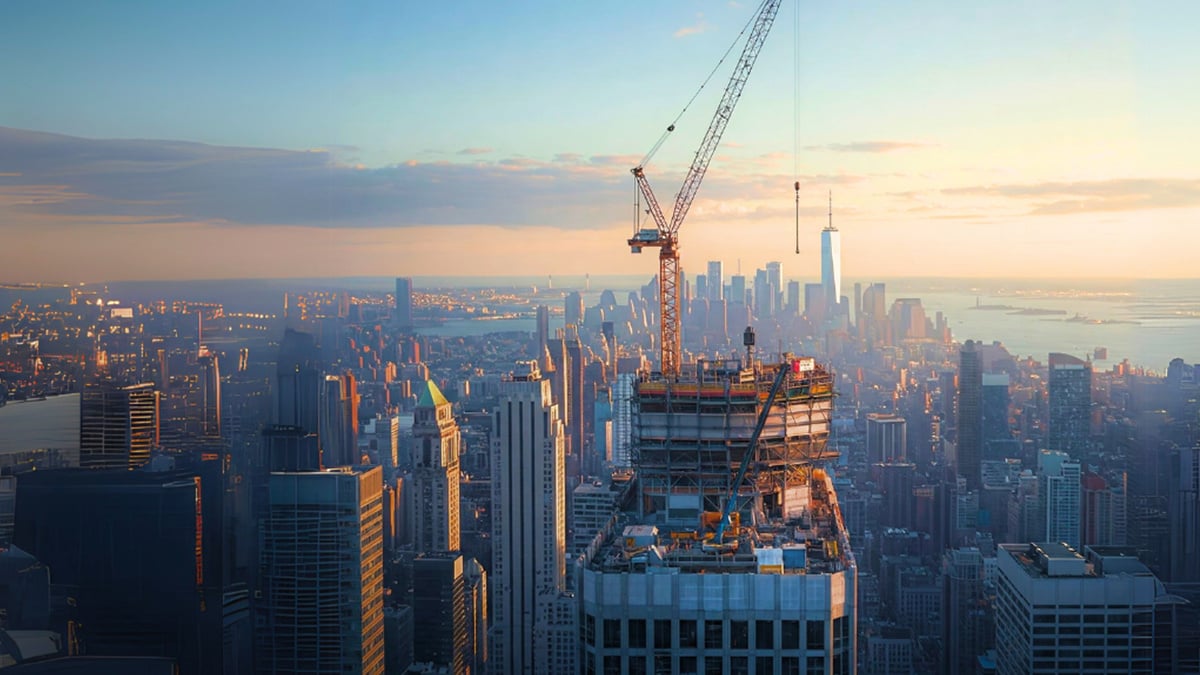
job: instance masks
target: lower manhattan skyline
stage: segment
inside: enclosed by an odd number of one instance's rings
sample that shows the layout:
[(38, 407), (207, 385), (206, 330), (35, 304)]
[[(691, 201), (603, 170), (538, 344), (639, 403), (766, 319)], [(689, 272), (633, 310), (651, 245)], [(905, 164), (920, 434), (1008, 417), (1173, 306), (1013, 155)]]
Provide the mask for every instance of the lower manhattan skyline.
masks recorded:
[(1087, 0), (978, 6), (941, 0), (825, 6), (785, 0), (666, 0), (654, 3), (296, 3), (15, 1), (0, 5), (0, 669), (97, 675), (804, 675), (1200, 674), (1200, 273), (1195, 272), (1198, 173), (1196, 3)]

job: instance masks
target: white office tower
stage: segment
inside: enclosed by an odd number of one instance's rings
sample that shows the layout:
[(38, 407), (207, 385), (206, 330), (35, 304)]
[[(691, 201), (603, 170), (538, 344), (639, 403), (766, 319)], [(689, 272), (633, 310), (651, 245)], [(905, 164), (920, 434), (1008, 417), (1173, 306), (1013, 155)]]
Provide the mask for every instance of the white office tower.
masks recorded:
[(1178, 657), (1172, 651), (1172, 607), (1182, 600), (1167, 594), (1162, 584), (1137, 558), (1134, 550), (1120, 547), (1085, 547), (1085, 556), (1059, 543), (1035, 544), (1000, 544), (998, 554), (999, 573), (996, 602), (996, 671), (999, 675), (1091, 673), (1142, 673), (1177, 672)]
[(830, 196), (829, 223), (821, 232), (821, 285), (826, 304), (826, 311), (832, 313), (840, 300), (841, 296), (841, 283), (840, 264), (841, 260), (840, 231), (832, 224), (832, 209)]
[(1073, 548), (1079, 546), (1081, 506), (1080, 502), (1081, 470), (1079, 462), (1063, 451), (1043, 450), (1039, 456), (1039, 504), (1045, 520), (1044, 541), (1065, 542)]
[[(824, 455), (833, 403), (832, 376), (810, 359), (789, 359), (781, 380), (779, 365), (707, 362), (686, 366), (680, 379), (647, 378), (638, 382), (634, 398), (634, 453), (637, 475), (636, 500), (590, 543), (576, 566), (581, 673), (856, 673), (856, 567), (831, 478), (811, 462)], [(749, 442), (760, 418), (764, 423), (759, 441), (752, 449)], [(730, 519), (724, 520), (723, 509), (731, 498)], [(743, 465), (749, 469), (741, 482), (736, 479)]]
[(566, 495), (564, 471), (564, 431), (556, 403), (552, 398), (549, 380), (543, 378), (535, 362), (518, 362), (518, 370), (501, 381), (492, 434), (492, 520), (493, 564), (489, 580), (493, 621), (491, 669), (496, 673), (515, 674), (573, 673), (575, 669), (574, 603), (566, 593)]

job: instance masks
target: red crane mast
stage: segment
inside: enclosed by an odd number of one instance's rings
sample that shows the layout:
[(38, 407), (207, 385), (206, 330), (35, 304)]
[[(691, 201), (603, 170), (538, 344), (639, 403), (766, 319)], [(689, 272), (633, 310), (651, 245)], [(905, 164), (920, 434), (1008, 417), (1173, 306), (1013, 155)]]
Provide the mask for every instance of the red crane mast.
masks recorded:
[[(694, 199), (767, 36), (773, 24), (782, 0), (763, 0), (754, 20), (752, 29), (714, 116), (676, 198), (670, 221), (665, 216), (645, 175), (644, 166), (649, 157), (631, 170), (656, 227), (638, 230), (627, 242), (633, 253), (640, 253), (643, 247), (659, 247), (659, 284), (661, 371), (665, 377), (675, 379), (680, 374), (681, 346), (679, 302), (679, 246), (678, 231)], [(668, 133), (675, 128), (671, 124)]]

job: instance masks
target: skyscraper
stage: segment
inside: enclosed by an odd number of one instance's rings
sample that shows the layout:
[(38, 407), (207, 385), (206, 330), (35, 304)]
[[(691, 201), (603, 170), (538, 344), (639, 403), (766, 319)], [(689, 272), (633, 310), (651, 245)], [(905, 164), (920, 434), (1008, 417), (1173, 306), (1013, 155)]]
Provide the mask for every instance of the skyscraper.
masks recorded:
[(203, 528), (217, 525), (201, 518), (201, 479), (193, 473), (132, 471), (122, 468), (110, 471), (83, 469), (41, 470), (22, 474), (17, 486), (14, 543), (50, 568), (54, 583), (69, 591), (89, 656), (170, 656), (179, 660), (182, 675), (220, 672), (220, 596), (204, 597), (205, 571), (209, 569)]
[(535, 362), (520, 362), (517, 371), (502, 382), (499, 399), (494, 415), (492, 435), (492, 531), (493, 561), (489, 582), (493, 600), (492, 668), (501, 673), (574, 672), (574, 648), (573, 603), (566, 594), (566, 493), (564, 463), (564, 430), (547, 380), (543, 379)]
[(460, 550), (459, 458), (461, 439), (459, 428), (453, 416), (452, 407), (432, 380), (425, 382), (420, 391), (414, 416), (413, 437), (413, 544), (417, 551), (430, 553)]
[(395, 281), (395, 311), (394, 320), (397, 327), (403, 330), (411, 328), (414, 324), (412, 306), (412, 279), (407, 277), (397, 277)]
[[(588, 545), (577, 568), (578, 639), (584, 672), (663, 673), (850, 673), (856, 670), (857, 568), (830, 477), (807, 462), (824, 451), (833, 402), (830, 374), (807, 358), (788, 363), (744, 368), (697, 363), (697, 375), (669, 381), (645, 379), (637, 381), (634, 437), (639, 475), (636, 498), (617, 527), (609, 527)], [(767, 391), (775, 381), (781, 384), (765, 415), (772, 422), (751, 456), (745, 454)], [(755, 461), (757, 478), (732, 485), (742, 461)], [(723, 429), (723, 444), (708, 442), (712, 429)], [(731, 499), (729, 527), (720, 527), (727, 499)]]
[(578, 326), (582, 324), (584, 317), (584, 304), (581, 294), (577, 291), (572, 291), (564, 297), (564, 323), (568, 325), (573, 325)]
[(1146, 673), (1172, 672), (1169, 612), (1157, 611), (1179, 600), (1168, 595), (1162, 584), (1138, 559), (1133, 550), (1116, 547), (1086, 547), (1083, 555), (1060, 543), (999, 544), (995, 622), (996, 673), (1000, 675), (1079, 673)]
[(1044, 516), (1044, 540), (1051, 542), (1065, 542), (1073, 548), (1079, 547), (1081, 506), (1080, 502), (1081, 482), (1081, 471), (1080, 462), (1061, 451), (1043, 450), (1039, 456), (1039, 506)]
[(744, 275), (738, 274), (730, 276), (730, 297), (728, 298), (731, 303), (747, 304), (746, 293), (746, 279)]
[(780, 313), (784, 300), (784, 287), (783, 280), (782, 263), (777, 261), (766, 262), (767, 279), (772, 297), (771, 301), (772, 315)]
[(382, 469), (377, 467), (342, 467), (325, 471), (270, 474), (268, 511), (260, 526), (261, 598), (257, 604), (256, 672), (262, 674), (305, 673), (381, 673), (384, 665)]
[(708, 299), (715, 301), (724, 299), (724, 286), (723, 265), (722, 261), (709, 261), (707, 264)]
[(158, 394), (152, 383), (122, 386), (111, 381), (102, 381), (85, 385), (80, 401), (80, 466), (84, 468), (107, 469), (132, 469), (146, 464), (159, 440), (159, 413)]
[(977, 658), (994, 646), (994, 609), (990, 606), (993, 595), (985, 586), (985, 567), (984, 558), (979, 549), (966, 547), (944, 551), (942, 565), (942, 673), (976, 673)]
[(906, 420), (902, 417), (890, 414), (874, 413), (869, 413), (866, 420), (867, 430), (867, 455), (869, 464), (899, 462), (903, 462), (907, 460), (906, 441)]
[(464, 558), (459, 552), (447, 553), (423, 553), (413, 560), (413, 612), (418, 619), (414, 625), (414, 662), (428, 663), (445, 670), (449, 675), (460, 675), (473, 672), (468, 669), (467, 648), (467, 624), (465, 598)]
[(957, 469), (959, 474), (966, 478), (968, 489), (979, 489), (981, 477), (980, 467), (982, 443), (982, 354), (977, 343), (968, 339), (960, 351), (960, 365), (958, 373), (957, 454)]
[(323, 462), (324, 466), (350, 466), (359, 464), (361, 459), (358, 450), (358, 413), (359, 397), (355, 379), (352, 373), (346, 372), (339, 375), (328, 375), (324, 377), (320, 407), (320, 439)]
[(1173, 470), (1170, 475), (1168, 496), (1169, 550), (1168, 580), (1172, 582), (1200, 582), (1200, 444), (1172, 452)]
[(1063, 353), (1050, 353), (1049, 359), (1048, 403), (1049, 407), (1047, 447), (1052, 450), (1061, 450), (1076, 459), (1085, 459), (1090, 432), (1091, 380), (1091, 365), (1080, 359)]
[(1011, 453), (1012, 437), (1009, 421), (1009, 376), (1004, 373), (983, 373), (981, 395), (981, 420), (982, 459), (999, 460), (1015, 455)]
[(827, 226), (821, 231), (821, 284), (824, 294), (827, 311), (833, 312), (841, 299), (840, 248), (840, 232), (832, 224), (832, 207), (830, 194), (829, 220)]
[(319, 409), (321, 381), (321, 368), (319, 355), (312, 334), (287, 329), (281, 342), (277, 363), (277, 375), (275, 391), (275, 408), (274, 423), (282, 425), (295, 426), (309, 433), (318, 433), (320, 416)]

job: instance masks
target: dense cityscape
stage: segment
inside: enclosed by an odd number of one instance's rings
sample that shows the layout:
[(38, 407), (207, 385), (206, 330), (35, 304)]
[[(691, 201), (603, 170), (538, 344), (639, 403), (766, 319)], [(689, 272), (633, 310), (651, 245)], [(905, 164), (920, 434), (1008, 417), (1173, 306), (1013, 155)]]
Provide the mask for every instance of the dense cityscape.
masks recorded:
[[(126, 298), (105, 287), (8, 286), (0, 327), (4, 504), (2, 581), (12, 664), (77, 662), (112, 672), (514, 672), (847, 673), (1079, 671), (1192, 672), (1200, 666), (1197, 468), (1200, 379), (1183, 358), (1146, 370), (1122, 361), (1100, 370), (1088, 355), (1013, 356), (999, 340), (960, 339), (916, 297), (889, 298), (883, 282), (842, 288), (834, 246), (824, 247), (821, 282), (800, 284), (773, 261), (752, 276), (726, 273), (720, 260), (683, 279), (683, 375), (669, 382), (652, 370), (657, 338), (656, 279), (633, 291), (521, 286), (422, 288), (398, 277), (393, 291), (348, 291), (297, 282), (244, 283), (244, 293), (222, 296), (219, 284), (175, 284), (184, 299), (150, 299), (156, 284), (124, 284)], [(445, 335), (453, 320), (474, 329)], [(524, 328), (493, 332), (495, 320)]]
[(466, 3), (297, 3), (284, 12), (258, 3), (10, 3), (0, 14), (0, 389), (0, 670), (19, 674), (836, 675), (1200, 674), (1200, 299), (1192, 260), (1200, 189), (1190, 162), (1196, 95), (1180, 85), (1197, 68), (1188, 6), (1134, 15), (1124, 6), (865, 2), (857, 7), (727, 3)]

